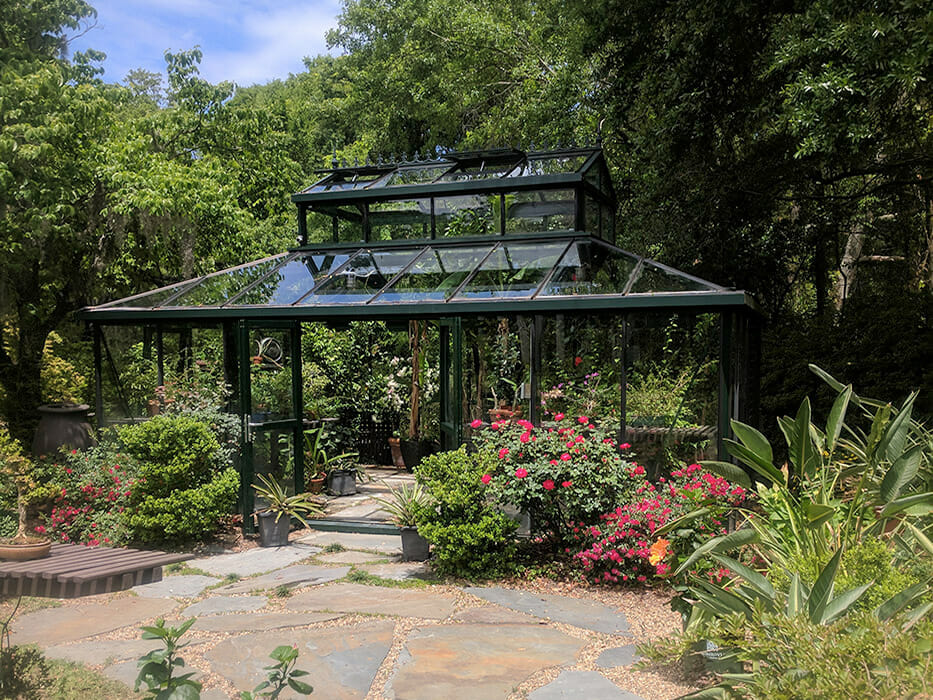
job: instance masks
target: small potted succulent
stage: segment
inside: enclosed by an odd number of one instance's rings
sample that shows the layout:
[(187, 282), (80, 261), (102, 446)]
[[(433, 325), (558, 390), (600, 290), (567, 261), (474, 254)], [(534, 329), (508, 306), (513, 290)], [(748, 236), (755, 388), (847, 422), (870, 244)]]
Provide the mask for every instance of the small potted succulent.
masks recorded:
[(0, 538), (0, 560), (22, 561), (46, 557), (50, 555), (51, 541), (47, 538), (26, 534), (26, 492), (35, 486), (35, 482), (31, 475), (33, 464), (23, 453), (20, 445), (9, 433), (5, 426), (0, 425), (0, 478), (15, 485), (17, 492), (18, 525), (16, 534), (11, 538)]
[(289, 496), (273, 475), (264, 476), (260, 474), (256, 476), (262, 484), (253, 484), (256, 495), (265, 501), (265, 507), (255, 512), (259, 523), (260, 545), (264, 547), (283, 546), (288, 544), (288, 537), (292, 517), (307, 527), (306, 516), (311, 517), (320, 515), (323, 511), (320, 505), (304, 492)]
[(418, 524), (423, 510), (430, 507), (434, 501), (433, 497), (420, 484), (413, 482), (392, 490), (387, 498), (373, 497), (390, 516), (392, 521), (401, 529), (403, 561), (425, 561), (429, 555), (429, 544), (425, 538), (418, 533)]

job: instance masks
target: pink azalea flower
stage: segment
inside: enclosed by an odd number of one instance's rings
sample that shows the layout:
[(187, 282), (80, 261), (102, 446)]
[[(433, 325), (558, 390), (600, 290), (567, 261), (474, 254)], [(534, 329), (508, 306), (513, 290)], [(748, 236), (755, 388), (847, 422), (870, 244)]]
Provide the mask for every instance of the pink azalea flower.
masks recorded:
[(568, 461), (572, 458), (571, 457), (568, 453), (565, 453), (561, 454), (560, 459), (563, 461)]
[(626, 450), (631, 448), (631, 444), (627, 443), (623, 443), (618, 446), (622, 450)]
[(483, 422), (479, 419), (474, 419), (470, 424), (471, 428), (475, 429), (481, 427)]
[(578, 423), (582, 424), (586, 424), (589, 422), (589, 418), (585, 416), (582, 416), (578, 417)]
[(508, 448), (503, 447), (499, 450), (498, 455), (499, 459), (504, 459), (509, 452)]
[(563, 413), (558, 413), (554, 415), (554, 420), (557, 421), (561, 421), (565, 417)]
[(531, 436), (530, 432), (525, 431), (527, 432), (522, 433), (519, 438), (522, 443), (526, 443), (530, 441)]
[(490, 474), (486, 473), (481, 477), (481, 481), (484, 485), (488, 485), (491, 482), (492, 478)]
[(562, 482), (561, 486), (564, 488), (568, 488), (572, 486), (572, 481), (568, 480), (563, 482)]
[(528, 474), (527, 470), (523, 468), (519, 467), (515, 472), (515, 477), (521, 479), (521, 478), (525, 478)]
[(550, 479), (546, 479), (542, 484), (542, 485), (544, 489), (549, 491), (554, 489), (555, 487), (555, 482)]

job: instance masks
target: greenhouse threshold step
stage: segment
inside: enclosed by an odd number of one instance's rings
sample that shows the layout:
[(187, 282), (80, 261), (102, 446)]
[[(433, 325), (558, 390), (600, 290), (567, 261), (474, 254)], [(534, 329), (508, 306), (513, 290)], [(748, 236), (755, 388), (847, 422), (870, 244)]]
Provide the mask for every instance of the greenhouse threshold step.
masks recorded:
[(332, 519), (315, 519), (307, 521), (308, 526), (312, 529), (323, 531), (341, 532), (367, 534), (381, 534), (400, 535), (401, 531), (397, 526), (387, 523)]

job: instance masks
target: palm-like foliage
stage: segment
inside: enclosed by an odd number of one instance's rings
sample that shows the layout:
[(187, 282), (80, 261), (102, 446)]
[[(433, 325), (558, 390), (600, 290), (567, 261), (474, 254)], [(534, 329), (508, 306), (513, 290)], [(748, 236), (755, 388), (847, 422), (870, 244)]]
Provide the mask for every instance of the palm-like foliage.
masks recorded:
[(267, 504), (265, 509), (261, 512), (271, 511), (276, 513), (276, 523), (284, 515), (288, 517), (294, 517), (307, 527), (308, 525), (305, 516), (311, 517), (319, 515), (324, 511), (307, 493), (300, 493), (290, 496), (272, 475), (266, 476), (258, 474), (257, 478), (263, 483), (253, 485), (256, 494), (265, 500)]

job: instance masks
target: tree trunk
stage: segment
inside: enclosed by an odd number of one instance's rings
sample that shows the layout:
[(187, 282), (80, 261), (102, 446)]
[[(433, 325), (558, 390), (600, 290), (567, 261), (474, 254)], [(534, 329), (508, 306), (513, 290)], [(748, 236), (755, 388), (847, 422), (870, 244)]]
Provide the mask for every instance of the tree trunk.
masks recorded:
[(855, 225), (848, 236), (844, 253), (840, 265), (840, 274), (837, 280), (835, 297), (837, 310), (841, 311), (845, 302), (852, 294), (855, 288), (857, 278), (858, 264), (864, 242), (864, 235), (861, 226)]

